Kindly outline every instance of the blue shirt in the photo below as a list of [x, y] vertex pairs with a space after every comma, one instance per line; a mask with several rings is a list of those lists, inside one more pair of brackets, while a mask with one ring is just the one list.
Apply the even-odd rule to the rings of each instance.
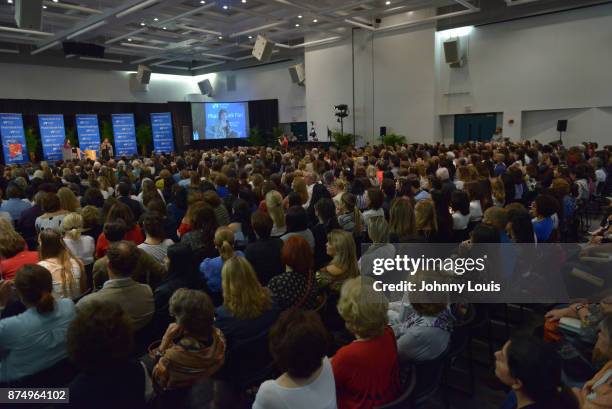
[[418, 201], [428, 199], [431, 197], [429, 193], [425, 190], [420, 190], [415, 196], [415, 201]]
[[0, 211], [4, 211], [9, 213], [14, 221], [18, 220], [21, 216], [22, 212], [32, 207], [32, 205], [20, 199], [15, 198], [11, 198], [2, 202], [2, 204], [0, 207]]
[[553, 221], [551, 217], [548, 217], [539, 221], [535, 219], [532, 222], [534, 230], [538, 243], [545, 242], [550, 239], [554, 226]]
[[37, 373], [52, 366], [67, 357], [66, 346], [66, 337], [68, 326], [75, 316], [75, 305], [71, 299], [56, 299], [55, 309], [51, 312], [46, 314], [39, 314], [35, 308], [30, 308], [19, 315], [0, 320], [0, 354], [4, 355], [0, 363], [0, 383], [20, 379]]
[[[200, 270], [211, 292], [222, 292], [221, 279], [221, 273], [224, 262], [220, 256], [213, 258], [206, 258], [200, 265]], [[240, 251], [235, 251], [235, 255], [244, 257], [244, 254]]]

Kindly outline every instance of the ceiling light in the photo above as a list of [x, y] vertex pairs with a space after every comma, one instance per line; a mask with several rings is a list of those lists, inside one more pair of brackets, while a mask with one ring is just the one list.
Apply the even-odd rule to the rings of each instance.
[[241, 3], [246, 4], [247, 2], [247, 0], [241, 0]]
[[298, 15], [297, 18], [300, 19], [304, 17], [302, 15]]
[[167, 30], [167, 27], [162, 27], [163, 30]]
[[221, 7], [225, 10], [228, 10], [229, 6], [228, 5], [224, 5]]
[[13, 4], [13, 0], [7, 0], [8, 4]]
[[42, 6], [43, 9], [47, 9], [47, 6], [45, 5]]
[[389, 0], [387, 0], [385, 3], [385, 5], [389, 6], [390, 4], [391, 6], [391, 1]]
[[200, 0], [200, 4], [204, 4], [207, 2], [204, 0]]
[[295, 26], [296, 27], [300, 27], [300, 24], [296, 23]]
[[248, 38], [251, 39], [254, 37], [251, 35], [249, 35]]
[[158, 21], [160, 20], [156, 17], [155, 19], [154, 17], [154, 21]]
[[314, 20], [311, 22], [316, 23], [318, 22], [318, 19], [312, 19]]
[[132, 38], [128, 38], [127, 40], [128, 42], [132, 42]]
[[53, 0], [54, 3], [58, 3], [60, 1], [58, 0]]
[[218, 36], [218, 39], [221, 40], [223, 39], [223, 36]]
[[140, 25], [141, 26], [146, 26], [145, 22], [141, 22]]

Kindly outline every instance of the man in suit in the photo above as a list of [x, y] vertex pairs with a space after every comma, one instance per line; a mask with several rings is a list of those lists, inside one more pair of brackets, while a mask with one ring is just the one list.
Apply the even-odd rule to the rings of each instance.
[[131, 210], [134, 216], [134, 220], [139, 220], [142, 213], [142, 208], [141, 203], [135, 200], [130, 197], [131, 189], [130, 185], [125, 182], [121, 182], [118, 186], [119, 197], [118, 201], [127, 205]]
[[102, 289], [81, 299], [77, 304], [77, 308], [87, 304], [93, 300], [110, 301], [119, 304], [131, 319], [135, 330], [139, 330], [145, 327], [152, 319], [154, 312], [154, 300], [151, 288], [147, 285], [138, 283], [131, 278], [132, 272], [135, 268], [138, 261], [137, 247], [134, 243], [127, 241], [112, 243], [107, 252], [109, 280], [105, 282]]

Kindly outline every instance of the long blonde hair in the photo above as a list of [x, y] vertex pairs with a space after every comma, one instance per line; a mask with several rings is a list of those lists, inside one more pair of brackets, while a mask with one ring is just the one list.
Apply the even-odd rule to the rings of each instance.
[[222, 270], [222, 285], [224, 305], [232, 314], [236, 319], [250, 319], [257, 318], [272, 307], [271, 295], [267, 289], [261, 286], [251, 265], [246, 258], [234, 255], [224, 263]]
[[415, 209], [415, 213], [416, 229], [419, 231], [424, 231], [437, 232], [437, 223], [434, 205], [432, 199], [425, 199], [417, 202]]
[[82, 262], [71, 254], [69, 250], [65, 245], [59, 232], [54, 229], [44, 229], [39, 235], [40, 246], [39, 247], [39, 260], [46, 260], [52, 258], [56, 258], [61, 266], [60, 273], [63, 294], [77, 294], [75, 278], [72, 271], [72, 259], [78, 264], [81, 274], [83, 274], [84, 268]]
[[408, 199], [404, 198], [395, 198], [392, 203], [389, 212], [389, 227], [390, 233], [397, 235], [401, 238], [406, 236], [415, 234], [416, 230], [415, 212], [412, 205]]
[[353, 213], [355, 227], [352, 232], [356, 234], [361, 234], [363, 231], [363, 224], [361, 220], [361, 213], [357, 204], [357, 196], [351, 193], [347, 192], [340, 195], [340, 201], [347, 212], [348, 213]]
[[67, 187], [63, 187], [58, 190], [57, 195], [59, 199], [60, 203], [60, 207], [61, 209], [69, 212], [73, 212], [77, 211], [80, 207], [80, 203], [75, 195], [72, 190]]
[[63, 220], [61, 226], [62, 231], [66, 237], [73, 240], [77, 240], [80, 238], [83, 227], [83, 218], [80, 214], [72, 212], [68, 214]]
[[281, 228], [285, 227], [285, 216], [282, 204], [283, 200], [282, 196], [279, 192], [275, 190], [271, 190], [266, 194], [265, 199], [266, 208], [268, 213], [274, 224], [277, 228]]
[[357, 264], [356, 247], [352, 234], [343, 230], [335, 229], [328, 234], [328, 243], [334, 248], [335, 252], [331, 263], [344, 271], [343, 276], [348, 277], [354, 277], [359, 275], [359, 269]]
[[226, 261], [234, 255], [234, 247], [233, 247], [235, 236], [234, 238], [234, 233], [230, 228], [226, 226], [222, 226], [217, 229], [214, 236], [214, 243], [218, 250], [221, 257], [223, 261]]
[[506, 197], [505, 196], [505, 187], [502, 181], [499, 177], [496, 177], [491, 179], [491, 187], [492, 195], [495, 200], [499, 202], [503, 205], [505, 202]]

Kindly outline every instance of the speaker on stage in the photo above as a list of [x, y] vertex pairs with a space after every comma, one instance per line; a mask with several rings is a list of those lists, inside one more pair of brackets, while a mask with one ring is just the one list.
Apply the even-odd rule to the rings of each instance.
[[386, 136], [387, 132], [387, 127], [385, 126], [381, 126], [380, 129], [380, 135], [381, 137]]
[[40, 31], [42, 28], [42, 0], [16, 0], [15, 3], [15, 15], [14, 15], [16, 23], [19, 28], [24, 29]]
[[265, 37], [261, 35], [258, 35], [254, 46], [252, 51], [252, 55], [258, 60], [263, 62], [267, 62], [270, 60], [274, 46], [274, 43], [270, 41]]
[[567, 130], [567, 125], [568, 121], [566, 120], [558, 120], [557, 125], [557, 131], [560, 132], [566, 132]]

